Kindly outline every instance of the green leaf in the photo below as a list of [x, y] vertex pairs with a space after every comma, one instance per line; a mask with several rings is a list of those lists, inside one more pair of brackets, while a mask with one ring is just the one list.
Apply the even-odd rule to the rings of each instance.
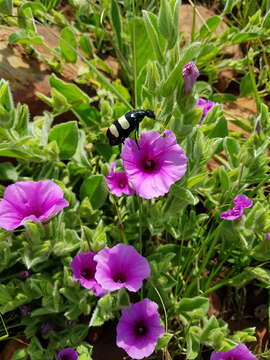
[[66, 160], [69, 159], [75, 154], [77, 147], [79, 135], [78, 129], [77, 122], [73, 121], [69, 121], [71, 122], [68, 122], [56, 125], [50, 130], [49, 135], [49, 141], [56, 141], [60, 151], [59, 155], [60, 159]]
[[163, 333], [165, 334], [161, 337], [163, 338], [159, 338], [158, 341], [156, 348], [156, 350], [160, 350], [166, 348], [171, 339], [172, 339], [173, 335], [172, 333]]
[[0, 13], [7, 15], [12, 15], [13, 1], [11, 0], [0, 0]]
[[87, 94], [86, 94], [75, 85], [76, 84], [67, 83], [62, 80], [58, 78], [53, 74], [52, 74], [50, 78], [50, 84], [52, 88], [54, 88], [66, 98], [68, 104], [72, 106], [78, 105], [84, 103], [90, 103], [90, 99]]
[[162, 209], [164, 218], [166, 218], [186, 207], [189, 204], [194, 205], [198, 203], [198, 198], [193, 195], [191, 191], [185, 188], [180, 186], [181, 185], [174, 184], [171, 188], [169, 197], [167, 199]]
[[231, 285], [236, 287], [237, 288], [241, 288], [241, 287], [255, 279], [256, 280], [260, 282], [265, 286], [263, 287], [269, 288], [270, 286], [270, 270], [262, 268], [263, 267], [257, 267], [251, 268], [253, 267], [247, 267], [245, 270], [238, 275], [231, 279], [230, 284]]
[[[224, 116], [221, 116], [216, 124], [216, 126], [209, 132], [208, 137], [211, 138], [223, 138], [227, 136], [228, 134], [227, 120], [226, 120]], [[206, 122], [211, 124], [216, 117], [217, 114], [214, 106], [214, 108], [210, 110], [210, 111], [207, 115], [205, 123]]]
[[1, 79], [0, 82], [0, 103], [4, 108], [7, 112], [14, 110], [14, 104], [12, 94], [10, 90], [9, 82], [3, 79]]
[[43, 13], [46, 12], [46, 8], [40, 3], [32, 2], [28, 1], [24, 3], [19, 7], [23, 10], [30, 8], [33, 14], [39, 16]]
[[235, 139], [230, 137], [226, 137], [224, 140], [224, 149], [226, 152], [226, 154], [228, 157], [229, 162], [232, 167], [238, 167], [240, 162], [239, 163], [240, 146], [238, 142]]
[[73, 106], [72, 110], [79, 120], [83, 121], [87, 126], [99, 125], [101, 121], [101, 116], [98, 110], [94, 107], [87, 103], [83, 103], [75, 106]]
[[193, 42], [186, 48], [182, 58], [181, 59], [183, 66], [187, 63], [193, 60], [196, 60], [201, 50], [202, 44], [201, 42]]
[[120, 50], [121, 51], [123, 46], [122, 43], [122, 28], [121, 15], [120, 10], [118, 4], [116, 0], [112, 0], [111, 3], [111, 20], [113, 29], [116, 36], [117, 43]]
[[25, 360], [27, 357], [26, 349], [19, 349], [15, 351], [12, 356], [12, 360]]
[[146, 74], [143, 70], [148, 62], [153, 62], [155, 59], [155, 54], [145, 28], [143, 19], [136, 17], [130, 21], [129, 25], [129, 29], [131, 36], [133, 46], [135, 50], [133, 61], [133, 70], [136, 75], [137, 79], [136, 87], [138, 104], [141, 104], [143, 101], [142, 92], [142, 88], [145, 82]]
[[164, 80], [163, 81], [160, 86], [160, 92], [161, 96], [166, 97], [171, 95], [177, 86], [178, 85], [179, 87], [182, 82], [183, 82], [182, 77], [182, 69], [184, 64], [182, 59], [181, 58], [177, 64], [176, 64], [174, 68], [170, 73], [168, 77]]
[[35, 21], [33, 17], [33, 15], [31, 7], [24, 5], [27, 5], [27, 2], [26, 4], [22, 4], [18, 9], [18, 13], [17, 11], [18, 17], [18, 24], [20, 28], [24, 29], [28, 32], [31, 32], [38, 35], [36, 30]]
[[260, 113], [259, 118], [260, 124], [262, 128], [262, 130], [265, 134], [269, 134], [268, 133], [270, 129], [270, 116], [268, 106], [265, 104], [261, 104], [260, 107]]
[[86, 135], [84, 131], [83, 130], [79, 130], [78, 136], [79, 135], [78, 141], [78, 145], [75, 153], [73, 157], [73, 158], [79, 165], [89, 167], [90, 165], [87, 154], [85, 150], [86, 140]]
[[189, 330], [187, 334], [187, 359], [194, 360], [192, 359], [196, 359], [199, 353], [200, 349], [200, 344], [199, 333], [200, 329], [196, 326], [192, 326]]
[[265, 15], [263, 19], [263, 27], [268, 30], [269, 30], [270, 26], [270, 10], [268, 10], [268, 11]]
[[11, 180], [15, 182], [18, 178], [18, 174], [16, 170], [13, 165], [9, 162], [4, 162], [0, 163], [0, 180]]
[[53, 251], [56, 256], [63, 256], [67, 255], [78, 248], [80, 244], [80, 239], [76, 231], [74, 230], [69, 229], [65, 229], [63, 236], [63, 241], [57, 241], [53, 247]]
[[218, 103], [224, 103], [236, 101], [237, 97], [231, 94], [227, 93], [222, 93], [224, 94], [218, 93], [211, 95], [211, 100]]
[[116, 300], [114, 296], [113, 298], [113, 295], [109, 293], [101, 298], [98, 302], [96, 307], [90, 320], [89, 326], [99, 326], [104, 325], [102, 324], [110, 319], [114, 318], [115, 314], [115, 309], [116, 305], [115, 302]]
[[106, 182], [103, 176], [101, 175], [91, 175], [85, 180], [81, 186], [80, 191], [80, 197], [82, 201], [85, 197], [88, 197], [90, 201], [93, 208], [96, 209], [100, 208], [104, 203], [106, 199], [108, 192]]
[[15, 112], [15, 114], [14, 123], [12, 128], [17, 131], [19, 135], [24, 136], [28, 135], [29, 117], [30, 119], [29, 109], [27, 105], [25, 104], [23, 105], [19, 103]]
[[11, 34], [9, 37], [9, 43], [12, 44], [16, 43], [25, 44], [39, 44], [39, 45], [43, 44], [43, 38], [37, 34], [36, 33], [24, 30], [20, 30]]
[[166, 0], [161, 0], [159, 14], [158, 23], [160, 34], [170, 43], [169, 48], [172, 48], [174, 44], [174, 40], [172, 43], [171, 38], [175, 38], [175, 27], [174, 29], [172, 14], [169, 2]]
[[93, 55], [93, 44], [89, 35], [87, 34], [83, 34], [80, 38], [80, 43], [79, 41], [80, 47], [86, 55], [87, 56], [92, 57]]
[[255, 259], [259, 261], [269, 261], [270, 259], [270, 243], [268, 240], [264, 240], [253, 249], [251, 253], [251, 256]]
[[208, 319], [201, 333], [200, 339], [202, 343], [203, 343], [207, 342], [210, 336], [211, 331], [215, 330], [215, 329], [219, 328], [219, 323], [215, 316], [211, 316], [210, 319]]
[[202, 296], [196, 296], [198, 297], [190, 298], [184, 298], [179, 302], [178, 309], [179, 314], [181, 318], [185, 322], [189, 323], [187, 322], [197, 319], [201, 319], [207, 314], [209, 305], [209, 301], [208, 298], [200, 297]]
[[225, 8], [224, 9], [224, 13], [229, 14], [227, 13], [231, 13], [235, 5], [237, 4], [238, 0], [226, 0]]
[[199, 31], [199, 39], [205, 38], [215, 31], [222, 20], [222, 17], [217, 15], [209, 18], [205, 21], [205, 24], [203, 24]]
[[71, 27], [66, 27], [61, 31], [60, 36], [60, 50], [63, 57], [66, 61], [67, 62], [72, 63], [76, 63], [77, 59], [77, 50], [76, 52], [77, 47], [77, 43], [76, 38], [73, 31]]
[[125, 288], [122, 288], [118, 291], [117, 296], [117, 308], [122, 309], [126, 308], [130, 306], [130, 301], [128, 293]]
[[264, 37], [263, 36], [261, 33], [237, 33], [232, 37], [231, 42], [232, 40], [232, 44], [236, 44], [253, 40], [256, 40]]
[[254, 336], [256, 329], [257, 328], [253, 327], [251, 328], [246, 328], [246, 329], [234, 332], [234, 333], [232, 336], [232, 340], [239, 343], [245, 343], [251, 341], [256, 341], [256, 336]]
[[220, 166], [222, 167], [219, 167], [217, 171], [218, 171], [219, 180], [221, 185], [221, 190], [223, 193], [231, 188], [231, 182], [227, 172], [224, 168], [224, 166]]
[[241, 96], [245, 97], [251, 95], [253, 91], [252, 81], [251, 80], [250, 74], [249, 72], [241, 79], [240, 86], [240, 90]]
[[148, 37], [150, 41], [157, 60], [160, 64], [164, 64], [165, 60], [164, 59], [162, 50], [160, 44], [159, 37], [157, 31], [155, 27], [155, 22], [157, 22], [156, 16], [153, 14], [147, 11], [143, 10], [143, 16], [144, 22], [147, 32]]

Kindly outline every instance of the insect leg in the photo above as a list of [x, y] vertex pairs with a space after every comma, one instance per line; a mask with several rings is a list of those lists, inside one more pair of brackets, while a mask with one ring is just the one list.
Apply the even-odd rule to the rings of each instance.
[[137, 136], [138, 132], [138, 126], [135, 130], [135, 141], [137, 145], [138, 149], [139, 151], [140, 149], [138, 142]]

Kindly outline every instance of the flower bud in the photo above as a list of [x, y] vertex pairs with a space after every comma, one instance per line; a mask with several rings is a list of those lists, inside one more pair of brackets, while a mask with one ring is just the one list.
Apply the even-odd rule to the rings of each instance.
[[184, 91], [185, 95], [187, 95], [191, 92], [196, 80], [200, 74], [195, 64], [196, 63], [190, 62], [183, 67], [184, 86]]

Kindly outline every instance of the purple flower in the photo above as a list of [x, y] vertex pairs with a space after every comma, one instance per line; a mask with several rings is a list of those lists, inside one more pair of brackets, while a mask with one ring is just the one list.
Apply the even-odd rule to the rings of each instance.
[[241, 218], [241, 217], [243, 214], [245, 208], [248, 208], [252, 206], [253, 205], [253, 201], [246, 196], [242, 194], [238, 194], [233, 200], [234, 204], [235, 205], [233, 209], [230, 209], [220, 215], [221, 218], [227, 220], [235, 220]]
[[129, 308], [122, 310], [122, 315], [117, 326], [117, 346], [124, 349], [131, 358], [136, 359], [141, 359], [150, 356], [153, 352], [157, 343], [158, 338], [162, 337], [164, 333], [164, 327], [160, 325], [160, 317], [158, 311], [158, 306], [155, 302], [145, 299], [132, 305]]
[[19, 280], [24, 281], [29, 277], [31, 276], [31, 273], [28, 271], [21, 271], [20, 273], [19, 271], [18, 278]]
[[46, 335], [54, 330], [54, 328], [52, 324], [48, 322], [44, 323], [41, 326], [41, 333], [43, 336]]
[[268, 240], [269, 242], [270, 238], [270, 232], [268, 233], [266, 233], [265, 238], [265, 240]]
[[196, 108], [197, 107], [202, 109], [202, 113], [201, 120], [202, 121], [210, 110], [214, 107], [216, 103], [212, 101], [201, 98], [199, 98], [196, 104]]
[[241, 207], [242, 209], [249, 208], [253, 205], [253, 201], [249, 198], [246, 196], [242, 194], [240, 194], [236, 196], [233, 201], [236, 207]]
[[111, 291], [117, 290], [123, 287], [127, 288], [129, 291], [136, 292], [141, 288], [143, 280], [149, 277], [151, 272], [149, 264], [147, 260], [137, 252], [133, 246], [123, 244], [119, 244], [110, 249], [106, 248], [101, 250], [93, 259], [97, 262], [96, 273], [95, 277], [98, 283], [105, 289]]
[[148, 199], [160, 196], [166, 194], [169, 190], [171, 185], [181, 178], [185, 175], [187, 164], [187, 158], [183, 150], [176, 142], [176, 137], [172, 131], [166, 130], [162, 135], [154, 131], [142, 133], [138, 145], [136, 144], [135, 140], [129, 138], [125, 140], [125, 143], [121, 153], [121, 157], [123, 161], [126, 173], [129, 181], [132, 185], [136, 192], [140, 197]]
[[19, 308], [22, 316], [27, 316], [31, 314], [32, 308], [30, 305], [21, 305]]
[[220, 215], [221, 218], [227, 220], [235, 220], [239, 219], [243, 215], [244, 209], [240, 207], [235, 207], [232, 209], [230, 209], [225, 212], [221, 214]]
[[7, 230], [12, 230], [17, 228], [22, 225], [25, 221], [30, 220], [34, 222], [42, 222], [51, 218], [69, 204], [64, 198], [62, 189], [52, 181], [48, 180], [36, 181], [38, 182], [26, 181], [18, 182], [7, 187], [4, 193], [4, 198], [0, 202], [0, 227], [1, 227]]
[[200, 74], [194, 62], [188, 62], [183, 68], [184, 86], [184, 91], [185, 95], [187, 95], [191, 92], [196, 80]]
[[96, 267], [97, 263], [94, 259], [95, 253], [91, 252], [83, 252], [76, 255], [71, 262], [71, 266], [73, 274], [73, 279], [79, 281], [81, 285], [87, 289], [92, 289], [95, 296], [103, 296], [106, 292], [97, 282], [95, 278], [96, 271]]
[[133, 195], [135, 192], [129, 185], [127, 176], [125, 172], [115, 172], [116, 163], [114, 161], [111, 165], [110, 171], [108, 175], [108, 176], [105, 177], [107, 182], [108, 187], [110, 192], [118, 197], [119, 197], [124, 194], [129, 195]]
[[257, 360], [256, 356], [252, 354], [246, 346], [245, 344], [240, 344], [238, 345], [232, 349], [226, 352], [220, 352], [214, 351], [212, 352], [210, 360]]
[[77, 351], [72, 348], [66, 348], [58, 352], [57, 356], [57, 360], [76, 360], [78, 359], [78, 355]]

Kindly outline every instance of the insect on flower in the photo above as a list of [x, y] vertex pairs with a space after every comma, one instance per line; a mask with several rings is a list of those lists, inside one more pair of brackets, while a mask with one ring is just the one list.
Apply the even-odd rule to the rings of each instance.
[[129, 112], [122, 116], [111, 125], [107, 130], [107, 136], [109, 140], [111, 146], [119, 145], [119, 144], [123, 143], [125, 139], [129, 136], [132, 131], [136, 130], [135, 137], [136, 140], [136, 134], [138, 131], [140, 122], [146, 117], [150, 118], [155, 119], [155, 114], [150, 110], [143, 110], [139, 109], [137, 110], [133, 110]]

